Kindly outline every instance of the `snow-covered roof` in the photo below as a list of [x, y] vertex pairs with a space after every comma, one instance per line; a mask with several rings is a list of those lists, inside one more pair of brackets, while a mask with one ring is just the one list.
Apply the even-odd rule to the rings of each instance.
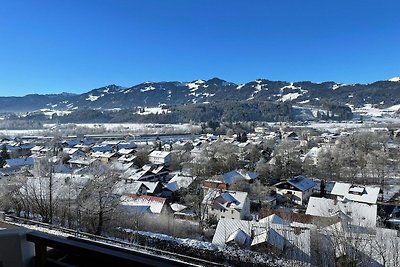
[[114, 156], [115, 154], [115, 153], [108, 151], [105, 152], [101, 151], [96, 151], [91, 154], [92, 157], [97, 158], [110, 158]]
[[279, 249], [281, 249], [286, 245], [295, 247], [306, 255], [310, 255], [310, 229], [303, 229], [296, 227], [289, 227], [288, 225], [276, 224], [264, 225], [266, 224], [254, 221], [249, 221], [223, 218], [219, 220], [212, 242], [212, 243], [217, 245], [224, 246], [232, 240], [237, 240], [242, 241], [244, 237], [248, 237], [248, 245], [255, 245], [266, 242]]
[[155, 214], [160, 214], [166, 202], [166, 198], [157, 197], [151, 196], [147, 196], [141, 195], [143, 196], [131, 195], [125, 195], [121, 197], [122, 202], [121, 205], [128, 206], [148, 206], [150, 207], [150, 211]]
[[216, 189], [209, 189], [205, 195], [202, 203], [205, 204], [213, 205], [217, 204], [224, 208], [228, 207], [240, 210], [243, 208], [247, 198], [247, 192], [233, 191], [223, 191]]
[[171, 154], [170, 152], [164, 151], [155, 151], [157, 150], [153, 151], [149, 154], [149, 158], [150, 157], [165, 158]]
[[285, 222], [286, 221], [279, 216], [275, 214], [271, 214], [273, 215], [270, 215], [259, 220], [260, 223], [267, 224], [267, 225], [272, 223], [277, 224], [284, 224]]
[[119, 160], [117, 161], [124, 162], [131, 162], [137, 157], [133, 155], [130, 155], [126, 154], [128, 155], [123, 155], [117, 159]]
[[121, 195], [126, 194], [139, 194], [142, 187], [143, 189], [143, 187], [147, 190], [149, 189], [143, 182], [139, 182], [125, 183], [125, 181], [120, 181], [114, 186], [115, 188], [114, 193], [117, 194]]
[[85, 165], [89, 165], [96, 161], [96, 159], [88, 158], [84, 157], [86, 158], [77, 158], [69, 160], [68, 163], [74, 164]]
[[253, 172], [242, 172], [235, 170], [228, 172], [223, 175], [224, 182], [227, 184], [233, 184], [236, 180], [243, 179], [249, 181], [255, 180], [258, 176], [259, 175]]
[[375, 227], [377, 218], [377, 205], [372, 205], [356, 202], [348, 201], [344, 202], [325, 198], [310, 197], [307, 208], [306, 214], [315, 216], [326, 217], [331, 217], [336, 216], [343, 217], [343, 215], [351, 219], [351, 224], [359, 226], [368, 227]]
[[245, 246], [248, 241], [250, 240], [250, 236], [242, 230], [240, 229], [238, 229], [229, 235], [227, 241], [226, 239], [226, 243], [230, 243], [233, 242], [241, 246]]
[[[195, 179], [195, 177], [186, 176], [182, 176], [178, 174], [176, 174], [172, 179], [171, 178], [166, 187], [173, 192], [182, 188], [188, 188], [190, 185]], [[175, 188], [175, 190], [171, 190], [171, 189]]]
[[5, 166], [8, 167], [26, 166], [32, 166], [34, 163], [34, 161], [32, 157], [28, 157], [26, 158], [20, 158], [6, 159], [6, 163]]
[[305, 191], [315, 186], [315, 182], [303, 176], [297, 176], [288, 180], [288, 183], [300, 190], [303, 191]]
[[131, 154], [136, 150], [132, 149], [129, 149], [123, 148], [119, 150], [118, 149], [118, 154], [122, 155], [126, 155]]
[[154, 191], [158, 188], [156, 187], [160, 185], [160, 182], [156, 181], [158, 182], [141, 182], [148, 188], [147, 192], [151, 194], [155, 193]]
[[285, 238], [275, 230], [273, 228], [269, 228], [261, 233], [254, 236], [250, 246], [254, 246], [263, 243], [268, 243], [281, 250], [283, 250], [285, 243]]
[[349, 183], [346, 183], [336, 182], [331, 192], [332, 195], [340, 196], [344, 199], [365, 203], [372, 204], [376, 204], [379, 194], [380, 188], [378, 187], [362, 186], [355, 186]]
[[173, 204], [170, 204], [171, 209], [175, 212], [180, 212], [188, 208], [187, 207], [187, 206], [176, 203], [171, 203]]

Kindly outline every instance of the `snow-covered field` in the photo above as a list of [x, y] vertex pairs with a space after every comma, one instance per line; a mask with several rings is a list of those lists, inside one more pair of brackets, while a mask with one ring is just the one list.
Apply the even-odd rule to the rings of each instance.
[[200, 127], [196, 125], [188, 124], [153, 124], [149, 123], [145, 124], [141, 123], [84, 123], [82, 124], [70, 124], [66, 125], [46, 124], [43, 125], [43, 129], [10, 130], [0, 130], [0, 135], [10, 136], [33, 135], [41, 135], [50, 131], [63, 129], [66, 127], [69, 129], [74, 128], [78, 130], [83, 128], [96, 129], [102, 130], [105, 132], [123, 133], [146, 134], [152, 134], [175, 133], [189, 133], [199, 131]]

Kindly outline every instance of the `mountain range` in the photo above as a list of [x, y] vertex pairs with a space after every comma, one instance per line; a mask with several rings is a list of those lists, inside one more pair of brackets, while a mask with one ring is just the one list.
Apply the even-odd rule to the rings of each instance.
[[123, 87], [116, 85], [109, 85], [81, 94], [71, 94], [67, 93], [46, 95], [33, 94], [20, 97], [0, 97], [0, 112], [25, 112], [43, 109], [64, 110], [73, 110], [89, 108], [94, 109], [122, 109], [136, 107], [152, 107], [181, 105], [193, 103], [217, 103], [223, 101], [252, 101], [250, 100], [277, 102], [286, 102], [296, 106], [306, 106], [319, 107], [324, 102], [341, 104], [353, 107], [361, 107], [368, 104], [378, 108], [385, 108], [400, 104], [400, 77], [396, 77], [389, 80], [375, 82], [367, 84], [341, 84], [330, 81], [319, 83], [307, 81], [296, 82], [274, 81], [263, 79], [259, 79], [243, 84], [237, 84], [217, 78], [206, 80], [198, 80], [190, 82], [146, 82], [130, 87]]

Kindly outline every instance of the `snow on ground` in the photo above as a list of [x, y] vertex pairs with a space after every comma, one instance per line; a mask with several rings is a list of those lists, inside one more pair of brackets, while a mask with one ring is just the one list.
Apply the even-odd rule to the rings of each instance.
[[147, 85], [144, 89], [140, 89], [141, 92], [145, 92], [153, 90], [157, 89], [156, 88], [150, 85], [148, 87]]
[[352, 111], [359, 114], [364, 115], [376, 117], [381, 117], [385, 115], [392, 115], [400, 108], [400, 104], [389, 107], [388, 108], [380, 109], [376, 107], [375, 107], [371, 104], [365, 104], [363, 107], [359, 108], [354, 108]]
[[390, 79], [389, 80], [389, 81], [394, 82], [400, 82], [400, 77], [394, 77]]
[[332, 90], [336, 90], [341, 87], [346, 86], [346, 84], [335, 84], [332, 86]]
[[91, 94], [89, 94], [88, 98], [85, 99], [88, 101], [93, 101], [91, 102], [98, 100], [99, 98], [104, 96], [104, 94], [98, 95], [100, 96], [95, 96]]
[[242, 84], [238, 86], [237, 85], [236, 89], [239, 90], [245, 86], [245, 84]]
[[285, 102], [285, 101], [297, 99], [299, 97], [303, 95], [304, 94], [298, 93], [289, 93], [284, 95], [278, 100], [284, 102]]
[[201, 80], [197, 80], [197, 81], [189, 83], [186, 83], [186, 87], [187, 85], [188, 87], [189, 88], [191, 92], [198, 90], [198, 89], [200, 85], [205, 83], [205, 81]]
[[150, 107], [145, 107], [144, 110], [144, 112], [136, 112], [136, 114], [142, 115], [157, 114], [161, 114], [164, 113], [162, 112], [167, 113], [171, 112], [166, 109], [161, 108], [163, 107], [156, 107], [148, 108]]
[[159, 240], [170, 241], [175, 242], [179, 244], [186, 245], [191, 247], [195, 247], [200, 249], [204, 249], [213, 251], [218, 250], [218, 246], [209, 242], [201, 241], [193, 239], [183, 238], [178, 238], [171, 236], [163, 234], [141, 231], [133, 231], [128, 229], [125, 231], [136, 233], [143, 236], [147, 236], [151, 238], [155, 238]]
[[44, 227], [39, 227], [35, 225], [24, 224], [13, 222], [6, 222], [17, 226], [18, 226], [26, 228], [33, 230], [42, 232], [58, 236], [67, 237], [72, 235], [63, 232], [51, 229], [43, 228]]
[[50, 117], [51, 118], [55, 113], [58, 116], [62, 116], [67, 115], [73, 112], [71, 111], [63, 111], [59, 110], [45, 109], [41, 109], [40, 111], [46, 116]]

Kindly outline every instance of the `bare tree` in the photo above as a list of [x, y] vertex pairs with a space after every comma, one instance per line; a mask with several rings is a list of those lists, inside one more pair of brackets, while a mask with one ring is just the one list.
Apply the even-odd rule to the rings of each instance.
[[87, 169], [87, 175], [89, 175], [90, 179], [86, 187], [82, 191], [78, 199], [79, 211], [80, 209], [82, 223], [86, 226], [87, 230], [101, 236], [106, 224], [113, 218], [113, 214], [120, 201], [120, 196], [114, 194], [116, 183], [119, 179], [118, 175], [105, 165], [97, 163]]

